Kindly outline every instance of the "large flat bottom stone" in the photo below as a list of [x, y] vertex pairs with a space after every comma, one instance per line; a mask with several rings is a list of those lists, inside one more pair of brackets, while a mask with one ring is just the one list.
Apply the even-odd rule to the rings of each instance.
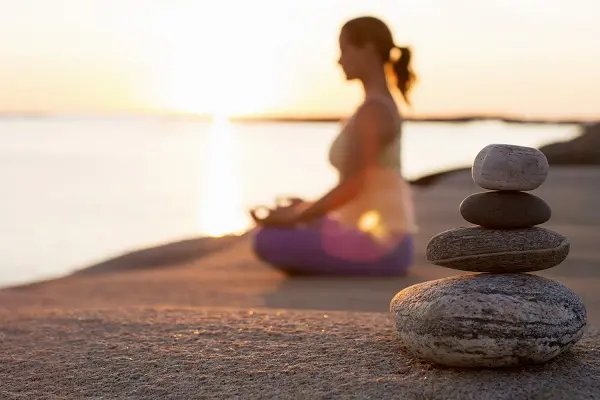
[[395, 317], [396, 325], [401, 341], [411, 353], [430, 361], [448, 366], [463, 367], [510, 367], [548, 362], [573, 346], [584, 334], [587, 323], [587, 315], [585, 306], [579, 296], [563, 284], [550, 279], [530, 274], [469, 274], [425, 282], [411, 286], [399, 292], [392, 300], [390, 308]]

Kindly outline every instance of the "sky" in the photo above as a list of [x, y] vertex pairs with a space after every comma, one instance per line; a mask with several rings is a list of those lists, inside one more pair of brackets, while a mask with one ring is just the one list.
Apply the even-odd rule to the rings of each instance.
[[310, 0], [294, 1], [252, 0], [0, 0], [0, 112], [112, 113], [165, 112], [235, 115], [258, 114], [300, 116], [334, 116], [347, 114], [362, 99], [359, 85], [346, 82], [337, 64], [339, 28], [346, 19], [362, 15], [380, 16], [392, 29], [397, 45], [410, 45], [414, 53], [414, 67], [420, 79], [412, 96], [413, 107], [405, 112], [415, 115], [495, 114], [556, 118], [598, 118], [600, 111], [600, 3], [595, 0]]

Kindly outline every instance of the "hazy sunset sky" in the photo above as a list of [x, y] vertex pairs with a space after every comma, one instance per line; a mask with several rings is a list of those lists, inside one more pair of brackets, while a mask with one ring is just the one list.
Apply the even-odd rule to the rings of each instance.
[[260, 113], [306, 115], [347, 114], [360, 98], [357, 85], [347, 85], [337, 65], [339, 28], [346, 19], [365, 14], [379, 16], [391, 25], [397, 44], [413, 46], [415, 67], [420, 79], [413, 96], [413, 114], [497, 113], [541, 117], [599, 117], [600, 105], [600, 3], [596, 0], [300, 0], [293, 1], [253, 0], [0, 0], [0, 111], [109, 112], [168, 111], [229, 114]]

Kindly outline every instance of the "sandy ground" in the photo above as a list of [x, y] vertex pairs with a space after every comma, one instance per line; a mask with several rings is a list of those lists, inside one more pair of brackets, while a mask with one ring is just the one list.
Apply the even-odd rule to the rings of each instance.
[[469, 371], [434, 367], [403, 355], [387, 314], [273, 310], [172, 309], [152, 308], [93, 311], [49, 311], [20, 314], [0, 315], [0, 395], [1, 399], [84, 398], [109, 399], [150, 398], [167, 399], [208, 398], [337, 398], [468, 399], [592, 399], [600, 396], [600, 356], [598, 332], [590, 332], [574, 350], [546, 365], [511, 371], [483, 370]]
[[462, 273], [426, 264], [424, 248], [431, 235], [450, 228], [469, 225], [459, 216], [458, 207], [465, 196], [479, 190], [465, 173], [452, 176], [439, 185], [416, 192], [421, 230], [417, 238], [417, 263], [409, 277], [391, 279], [287, 278], [251, 257], [248, 237], [209, 240], [195, 239], [125, 255], [61, 279], [0, 290], [0, 398], [176, 398], [355, 397], [523, 399], [600, 398], [600, 387], [595, 377], [600, 376], [600, 340], [593, 325], [600, 325], [600, 248], [598, 244], [600, 168], [555, 168], [544, 186], [534, 192], [551, 204], [554, 218], [545, 226], [569, 236], [572, 246], [568, 260], [556, 268], [538, 273], [566, 284], [585, 300], [591, 325], [588, 336], [567, 355], [546, 366], [508, 372], [438, 369], [412, 359], [401, 352], [387, 308], [394, 293], [414, 283]]

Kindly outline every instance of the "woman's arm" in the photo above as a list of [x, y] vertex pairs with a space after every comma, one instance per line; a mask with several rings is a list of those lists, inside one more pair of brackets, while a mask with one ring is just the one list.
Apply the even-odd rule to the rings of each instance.
[[347, 151], [344, 163], [340, 171], [341, 178], [339, 184], [321, 198], [299, 213], [297, 218], [298, 222], [309, 221], [323, 216], [347, 203], [358, 195], [364, 186], [368, 167], [374, 164], [382, 147], [387, 145], [395, 138], [397, 131], [389, 110], [380, 102], [373, 101], [363, 105], [358, 111], [353, 122], [352, 130], [348, 134]]

